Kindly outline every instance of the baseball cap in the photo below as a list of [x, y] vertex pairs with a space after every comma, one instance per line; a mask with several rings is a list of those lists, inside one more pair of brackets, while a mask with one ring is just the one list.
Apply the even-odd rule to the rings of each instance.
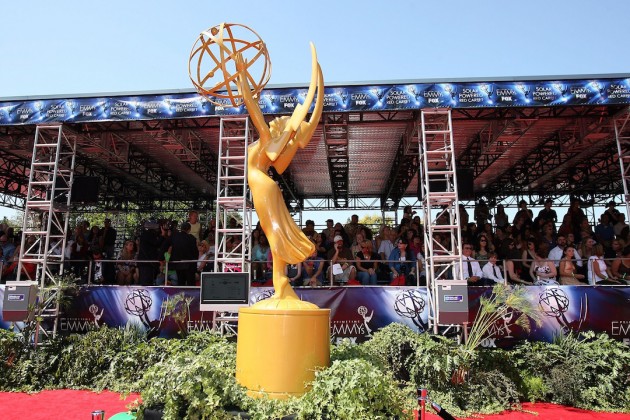
[[336, 235], [334, 238], [334, 242], [341, 241], [343, 241], [343, 237], [339, 235]]

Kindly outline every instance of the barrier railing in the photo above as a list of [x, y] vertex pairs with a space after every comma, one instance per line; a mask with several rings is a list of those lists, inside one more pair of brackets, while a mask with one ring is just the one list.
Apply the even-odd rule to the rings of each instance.
[[[300, 281], [294, 282], [296, 287], [319, 286], [379, 286], [390, 285], [394, 279], [391, 272], [390, 263], [414, 267], [407, 272], [398, 274], [410, 275], [404, 285], [413, 286], [425, 286], [424, 264], [417, 260], [410, 261], [404, 260], [360, 260], [361, 268], [369, 264], [372, 269], [374, 263], [378, 263], [378, 270], [376, 283], [370, 284], [361, 283], [359, 279], [361, 271], [356, 260], [346, 263], [354, 268], [355, 273], [347, 273], [347, 279], [343, 266], [340, 267], [342, 272], [335, 272], [334, 265], [331, 260], [318, 259], [317, 261], [324, 266], [319, 277], [321, 281], [316, 284], [307, 284], [305, 275], [301, 274]], [[66, 271], [73, 273], [88, 285], [104, 283], [99, 278], [99, 269], [102, 276], [104, 267], [112, 266], [115, 279], [119, 272], [118, 265], [126, 265], [137, 271], [140, 264], [150, 264], [158, 268], [158, 274], [151, 285], [168, 285], [169, 273], [174, 271], [174, 264], [197, 263], [204, 262], [206, 268], [201, 271], [208, 272], [213, 271], [214, 260], [199, 259], [195, 260], [168, 261], [150, 260], [120, 260], [66, 259]], [[531, 264], [534, 260], [528, 259], [507, 259], [497, 261], [497, 265], [500, 269], [504, 283], [513, 283], [527, 285], [533, 285], [535, 281], [523, 280], [510, 264], [519, 263]], [[607, 271], [601, 285], [630, 284], [630, 277], [625, 272], [617, 276], [611, 275], [610, 268], [612, 264], [617, 258], [601, 259], [606, 262]], [[593, 260], [583, 258], [572, 260], [578, 269], [575, 274], [580, 274], [585, 277], [580, 281], [585, 285], [594, 285], [588, 281], [590, 277], [589, 273], [593, 271]], [[13, 279], [16, 274], [5, 272], [11, 265], [0, 262], [0, 283]], [[541, 261], [553, 262], [556, 269], [556, 275], [552, 279], [562, 284], [558, 268], [561, 260], [546, 259]], [[267, 283], [271, 277], [260, 279], [251, 278], [253, 285]], [[247, 261], [251, 264], [260, 263], [266, 266], [272, 261]], [[487, 262], [483, 260], [476, 260], [482, 266]], [[270, 274], [270, 270], [264, 269], [263, 273]], [[335, 277], [343, 272], [344, 276]], [[235, 271], [239, 271], [239, 267], [234, 267]], [[129, 284], [138, 283], [134, 281]]]

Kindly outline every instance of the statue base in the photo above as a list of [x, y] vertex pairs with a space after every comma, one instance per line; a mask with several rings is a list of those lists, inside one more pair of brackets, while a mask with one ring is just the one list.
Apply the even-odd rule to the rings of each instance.
[[249, 390], [247, 394], [254, 398], [267, 396], [274, 399], [285, 399], [291, 396], [300, 396], [307, 391], [306, 383], [315, 379], [315, 369], [330, 366], [330, 310], [318, 308], [310, 303], [293, 299], [279, 299], [269, 298], [248, 308], [243, 308], [239, 310], [236, 368], [236, 380]]

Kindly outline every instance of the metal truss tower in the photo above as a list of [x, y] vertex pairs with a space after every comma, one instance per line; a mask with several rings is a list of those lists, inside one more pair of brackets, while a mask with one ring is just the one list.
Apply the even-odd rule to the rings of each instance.
[[630, 218], [630, 189], [629, 191], [630, 183], [630, 106], [620, 115], [615, 118], [614, 122], [616, 142], [617, 142], [619, 160], [621, 172], [624, 196], [624, 204], [626, 209], [626, 213]]
[[[247, 188], [247, 149], [251, 134], [248, 117], [223, 117], [220, 121], [217, 191], [215, 245], [215, 272], [237, 272], [250, 273], [251, 255], [252, 205]], [[234, 333], [233, 324], [238, 320], [238, 314], [223, 312], [215, 312], [214, 317], [213, 328], [223, 334], [227, 332]], [[243, 222], [241, 226], [231, 225], [230, 220], [237, 212], [242, 214]]]
[[[451, 109], [422, 109], [419, 131], [422, 139], [419, 143], [421, 196], [424, 219], [424, 235], [427, 285], [431, 296], [432, 314], [429, 319], [430, 325], [437, 334], [440, 323], [438, 288], [460, 283], [467, 284], [463, 279], [453, 279], [456, 272], [462, 273], [461, 234], [453, 137], [451, 113]], [[454, 270], [458, 264], [458, 270]]]
[[[250, 233], [252, 229], [251, 202], [248, 197], [247, 178], [247, 148], [251, 135], [248, 117], [236, 117], [234, 118], [222, 118], [220, 124], [217, 190], [216, 220], [217, 220], [215, 240], [215, 270], [219, 272], [231, 272], [236, 271], [249, 272], [251, 246]], [[241, 213], [243, 217], [242, 226], [230, 226], [230, 220], [236, 212]]]
[[25, 264], [35, 264], [35, 278], [28, 279], [39, 281], [39, 297], [42, 317], [53, 319], [52, 331], [41, 330], [46, 334], [56, 335], [59, 306], [58, 292], [60, 293], [57, 275], [63, 273], [64, 257], [67, 236], [70, 204], [76, 153], [76, 142], [65, 135], [62, 125], [36, 127], [23, 224], [17, 280], [24, 280], [28, 276], [24, 270]]

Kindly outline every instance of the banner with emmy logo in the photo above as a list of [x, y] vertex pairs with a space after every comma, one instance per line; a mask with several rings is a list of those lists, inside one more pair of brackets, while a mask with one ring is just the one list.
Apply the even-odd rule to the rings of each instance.
[[[62, 333], [81, 333], [102, 325], [122, 327], [129, 323], [140, 326], [154, 336], [167, 337], [178, 337], [181, 330], [211, 330], [213, 325], [212, 313], [199, 311], [199, 288], [94, 286], [82, 288], [69, 309], [59, 319], [58, 329]], [[510, 347], [519, 340], [551, 341], [556, 335], [570, 331], [578, 332], [589, 330], [603, 332], [630, 345], [630, 287], [546, 286], [529, 286], [527, 290], [528, 298], [540, 310], [543, 317], [542, 325], [533, 327], [528, 333], [515, 324], [520, 314], [508, 312], [495, 324], [482, 344], [487, 347]], [[359, 343], [369, 339], [375, 331], [393, 322], [402, 323], [419, 332], [427, 331], [430, 306], [426, 288], [404, 287], [335, 287], [331, 288], [297, 288], [296, 292], [301, 299], [314, 303], [320, 307], [331, 309], [331, 340], [335, 342], [345, 338]], [[469, 319], [473, 320], [479, 305], [479, 298], [492, 289], [481, 287], [469, 287]], [[269, 298], [273, 293], [273, 288], [251, 288], [250, 303]], [[9, 329], [11, 324], [2, 320], [1, 313], [5, 285], [0, 287], [0, 328]]]
[[[414, 82], [393, 84], [330, 86], [324, 89], [324, 112], [339, 112], [413, 110], [435, 107], [468, 108], [529, 107], [630, 104], [630, 77], [619, 78], [513, 81], [419, 83]], [[207, 117], [222, 115], [246, 115], [245, 106], [231, 106], [230, 99], [216, 98], [211, 101], [192, 91], [179, 91], [175, 93], [106, 97], [0, 101], [0, 125], [15, 125], [60, 122], [74, 123], [83, 122]], [[262, 89], [258, 97], [258, 104], [264, 114], [291, 114], [306, 98], [307, 88], [271, 88]]]

